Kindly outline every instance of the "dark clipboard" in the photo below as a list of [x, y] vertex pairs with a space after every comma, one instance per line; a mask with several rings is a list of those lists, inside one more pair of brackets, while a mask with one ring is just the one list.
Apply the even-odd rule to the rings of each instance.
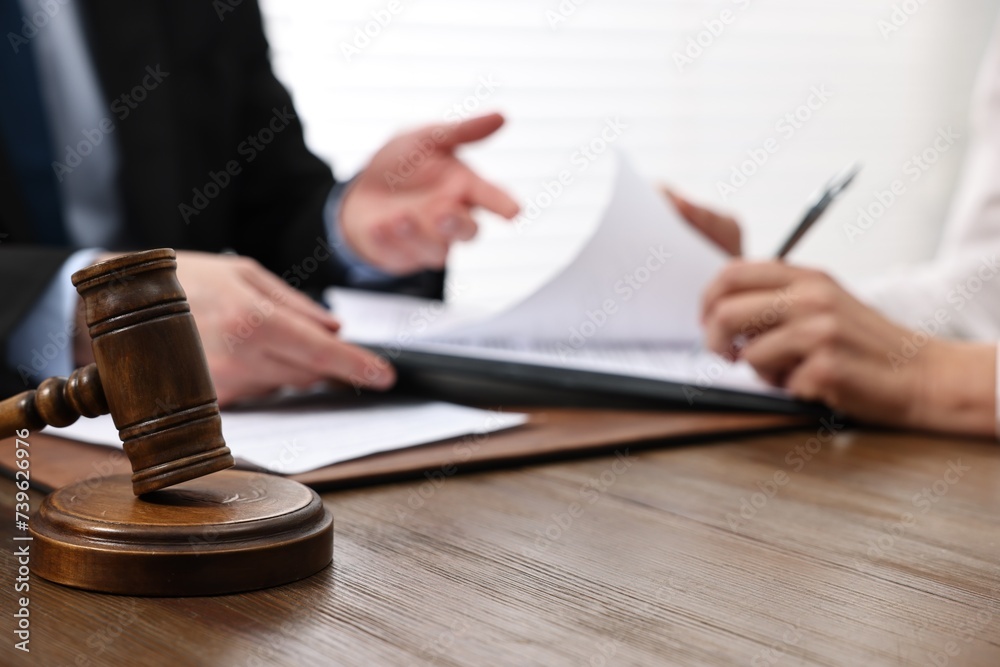
[[[496, 403], [538, 405], [687, 409], [763, 412], [796, 415], [829, 415], [831, 410], [819, 404], [796, 401], [777, 396], [760, 395], [720, 388], [704, 387], [648, 378], [550, 366], [525, 362], [513, 362], [410, 349], [394, 350], [391, 359], [399, 374], [399, 387], [404, 391], [467, 403]], [[386, 354], [381, 347], [371, 346], [374, 352]]]

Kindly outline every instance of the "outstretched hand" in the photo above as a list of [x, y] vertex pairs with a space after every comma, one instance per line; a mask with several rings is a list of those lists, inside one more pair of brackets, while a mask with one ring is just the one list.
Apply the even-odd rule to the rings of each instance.
[[366, 262], [388, 273], [400, 275], [427, 269], [440, 269], [444, 267], [451, 243], [472, 239], [477, 234], [477, 225], [472, 216], [473, 209], [481, 207], [511, 220], [519, 211], [518, 204], [504, 191], [479, 176], [455, 156], [455, 150], [464, 144], [481, 140], [495, 133], [505, 122], [500, 114], [491, 114], [455, 124], [432, 125], [394, 138], [378, 151], [346, 192], [339, 223], [348, 245]]

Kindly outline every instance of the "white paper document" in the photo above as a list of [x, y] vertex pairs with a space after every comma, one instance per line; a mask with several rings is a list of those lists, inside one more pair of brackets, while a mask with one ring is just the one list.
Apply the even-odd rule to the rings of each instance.
[[[360, 398], [346, 395], [342, 397], [317, 397], [285, 405], [278, 403], [264, 408], [223, 410], [223, 435], [234, 456], [256, 466], [278, 474], [296, 474], [364, 456], [473, 434], [481, 435], [524, 424], [528, 418], [523, 414], [480, 410], [441, 402], [415, 401], [384, 397]], [[70, 427], [59, 429], [47, 428], [44, 433], [94, 444], [121, 446], [117, 431], [109, 415], [94, 419], [82, 419]]]
[[391, 357], [394, 350], [403, 349], [633, 376], [686, 384], [777, 396], [785, 393], [764, 383], [747, 363], [732, 364], [701, 349], [698, 316], [701, 294], [726, 263], [725, 255], [686, 223], [621, 155], [613, 194], [595, 231], [572, 262], [547, 283], [521, 301], [497, 313], [480, 313], [429, 300], [338, 288], [329, 289], [325, 297], [343, 324], [341, 333], [347, 340], [385, 349]]

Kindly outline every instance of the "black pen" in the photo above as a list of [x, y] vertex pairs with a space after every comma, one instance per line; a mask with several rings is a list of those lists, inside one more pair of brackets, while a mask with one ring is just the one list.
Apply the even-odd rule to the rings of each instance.
[[823, 214], [831, 204], [850, 184], [861, 169], [861, 165], [856, 163], [834, 176], [831, 180], [814, 205], [808, 209], [803, 219], [778, 251], [776, 258], [780, 260], [785, 257]]

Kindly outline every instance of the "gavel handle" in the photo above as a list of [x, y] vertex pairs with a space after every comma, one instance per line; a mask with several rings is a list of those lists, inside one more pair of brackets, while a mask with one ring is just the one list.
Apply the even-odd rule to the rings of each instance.
[[107, 414], [109, 410], [96, 365], [92, 364], [76, 370], [67, 378], [49, 378], [42, 382], [37, 389], [19, 394], [0, 403], [0, 438], [13, 437], [16, 431], [26, 429], [33, 432], [40, 430], [46, 426], [63, 427], [71, 425], [82, 416], [91, 418]]

